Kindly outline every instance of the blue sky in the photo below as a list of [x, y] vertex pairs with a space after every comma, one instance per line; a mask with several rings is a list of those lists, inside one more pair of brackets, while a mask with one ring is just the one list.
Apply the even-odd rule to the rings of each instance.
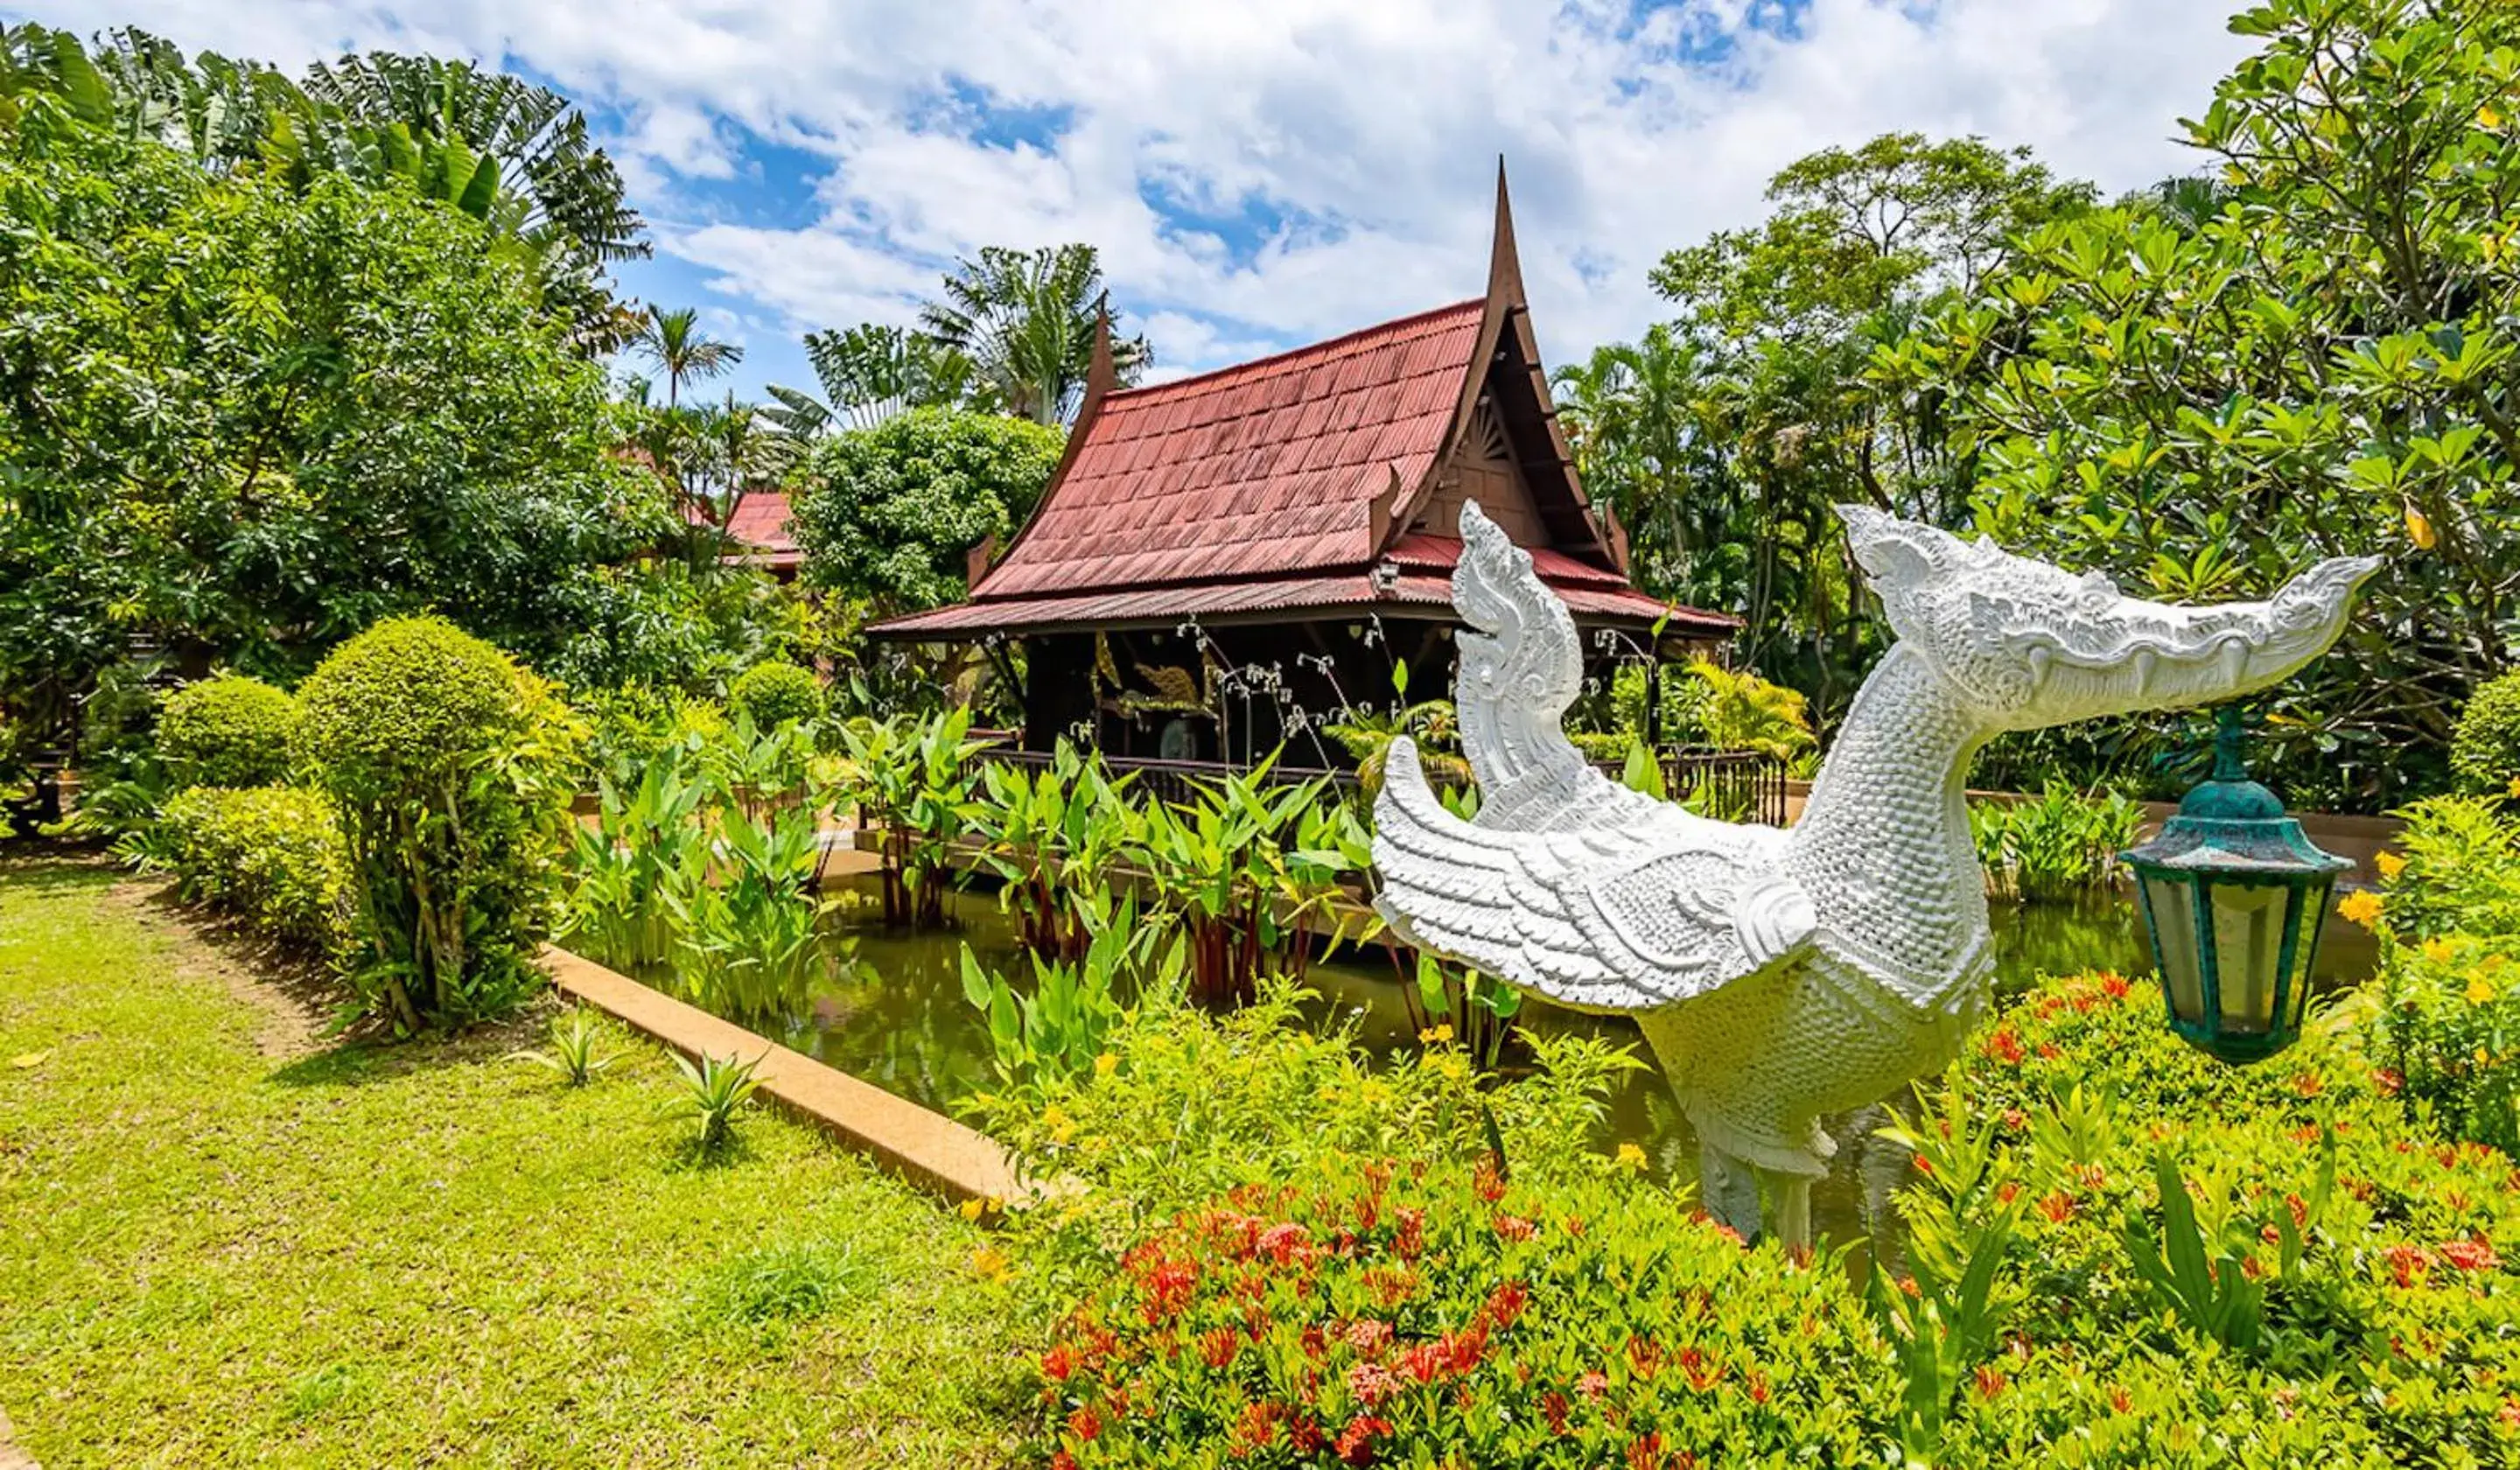
[[353, 48], [458, 54], [535, 76], [584, 105], [653, 230], [656, 256], [620, 271], [623, 287], [645, 299], [696, 307], [747, 356], [725, 386], [810, 382], [795, 337], [808, 328], [911, 319], [944, 268], [980, 245], [1088, 241], [1102, 247], [1117, 306], [1153, 342], [1159, 375], [1196, 371], [1475, 293], [1482, 284], [1495, 158], [1508, 159], [1524, 268], [1546, 355], [1560, 362], [1656, 319], [1644, 272], [1663, 251], [1758, 217], [1765, 178], [1801, 154], [1897, 128], [2028, 145], [2059, 171], [2124, 190], [2187, 165], [2174, 134], [2245, 47], [2224, 30], [2230, 7], [2185, 0], [1280, 0], [1263, 5], [1179, 0], [612, 0], [601, 5], [482, 0], [33, 0], [0, 14], [81, 29], [134, 23], [183, 44], [296, 66]]

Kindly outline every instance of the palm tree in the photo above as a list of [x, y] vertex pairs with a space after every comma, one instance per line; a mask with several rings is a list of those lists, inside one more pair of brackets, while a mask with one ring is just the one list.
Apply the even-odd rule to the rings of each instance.
[[668, 410], [679, 406], [679, 387], [686, 381], [715, 378], [742, 360], [742, 347], [710, 338], [699, 329], [696, 310], [688, 307], [669, 310], [651, 304], [647, 320], [632, 345], [663, 370], [668, 387]]
[[773, 383], [767, 390], [776, 403], [762, 405], [762, 416], [784, 432], [802, 441], [842, 426], [865, 429], [906, 410], [971, 402], [975, 386], [973, 362], [962, 352], [922, 334], [871, 323], [845, 330], [806, 333], [802, 343], [820, 383], [822, 396]]
[[[1073, 244], [1028, 251], [997, 246], [982, 247], [977, 259], [962, 259], [943, 283], [944, 299], [924, 307], [921, 321], [927, 334], [970, 358], [980, 381], [995, 391], [1009, 412], [1052, 425], [1071, 415], [1090, 368], [1097, 315], [1106, 308], [1098, 252], [1089, 245]], [[1113, 338], [1112, 359], [1122, 383], [1133, 381], [1151, 358], [1145, 338]]]

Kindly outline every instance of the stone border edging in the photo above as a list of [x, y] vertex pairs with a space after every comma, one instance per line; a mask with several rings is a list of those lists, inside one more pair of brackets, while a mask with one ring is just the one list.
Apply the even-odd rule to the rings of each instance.
[[[851, 1144], [872, 1153], [895, 1171], [959, 1200], [1004, 1201], [1027, 1198], [1039, 1191], [1020, 1177], [1003, 1144], [983, 1134], [553, 945], [544, 947], [540, 960], [558, 988], [688, 1056], [761, 1058], [756, 1073], [762, 1093]], [[1, 1453], [0, 1470], [12, 1470]]]

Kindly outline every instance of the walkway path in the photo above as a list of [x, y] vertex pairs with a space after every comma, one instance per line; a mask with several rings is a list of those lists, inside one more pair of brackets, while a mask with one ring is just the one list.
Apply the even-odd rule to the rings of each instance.
[[0, 1410], [0, 1470], [41, 1470], [36, 1461], [15, 1444], [11, 1424], [4, 1408]]

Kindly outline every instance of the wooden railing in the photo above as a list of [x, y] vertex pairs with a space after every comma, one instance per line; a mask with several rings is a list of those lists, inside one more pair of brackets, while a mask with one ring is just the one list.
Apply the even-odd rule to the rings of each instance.
[[[1696, 798], [1696, 808], [1724, 820], [1782, 825], [1785, 813], [1785, 769], [1779, 761], [1758, 752], [1671, 747], [1659, 756], [1667, 794], [1675, 802]], [[1181, 803], [1192, 799], [1201, 784], [1244, 769], [1219, 763], [1105, 755], [1102, 765], [1114, 775], [1134, 774], [1134, 788], [1156, 800]], [[1270, 767], [1264, 779], [1272, 786], [1322, 780], [1344, 799], [1362, 801], [1362, 788], [1354, 771], [1281, 765]], [[1052, 755], [1001, 745], [989, 748], [980, 759], [1033, 771], [1049, 767]], [[1621, 774], [1616, 764], [1599, 768], [1614, 778]]]

